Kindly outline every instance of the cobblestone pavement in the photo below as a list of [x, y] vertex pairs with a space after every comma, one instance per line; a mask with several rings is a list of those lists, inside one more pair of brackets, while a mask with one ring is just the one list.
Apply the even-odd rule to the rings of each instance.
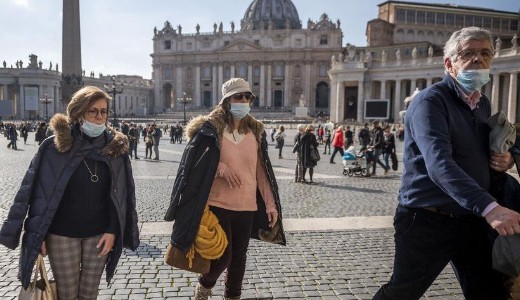
[[[393, 228], [353, 230], [287, 231], [288, 247], [276, 246], [252, 240], [250, 247], [242, 295], [244, 299], [370, 299], [380, 286], [390, 278], [393, 260]], [[397, 192], [399, 187], [400, 171], [384, 176], [369, 178], [343, 176], [340, 156], [336, 156], [334, 165], [329, 163], [330, 155], [324, 155], [315, 170], [314, 185], [294, 184], [294, 157], [288, 144], [283, 150], [284, 159], [278, 159], [278, 150], [270, 144], [270, 155], [280, 189], [284, 218], [289, 219], [353, 217], [364, 216], [392, 216], [395, 209]], [[111, 287], [102, 282], [99, 299], [191, 299], [196, 282], [196, 275], [187, 272], [173, 269], [163, 263], [163, 256], [170, 237], [166, 234], [141, 235], [141, 245], [136, 252], [124, 251]], [[161, 222], [168, 203], [178, 164], [184, 145], [170, 144], [165, 136], [160, 145], [160, 162], [141, 159], [132, 161], [137, 191], [139, 222]], [[0, 218], [4, 219], [25, 172], [37, 148], [34, 142], [34, 133], [30, 134], [28, 145], [19, 144], [19, 151], [14, 151], [6, 148], [7, 140], [0, 137]], [[15, 299], [19, 290], [19, 284], [16, 278], [17, 271], [18, 249], [13, 252], [0, 245], [0, 299]], [[448, 266], [422, 299], [463, 299], [452, 269]], [[214, 289], [214, 295], [220, 297], [223, 293], [221, 280]], [[144, 157], [144, 143], [139, 144], [139, 156]], [[293, 132], [289, 131], [288, 135], [292, 140]]]

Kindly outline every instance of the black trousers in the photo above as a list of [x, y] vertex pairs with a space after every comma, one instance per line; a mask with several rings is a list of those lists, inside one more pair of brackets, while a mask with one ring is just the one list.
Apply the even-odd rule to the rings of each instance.
[[489, 237], [490, 229], [484, 218], [473, 215], [453, 217], [417, 208], [408, 208], [398, 205], [394, 219], [395, 237], [395, 256], [393, 273], [389, 282], [381, 287], [373, 299], [415, 300], [422, 296], [446, 266], [451, 263], [462, 289], [465, 298], [469, 300], [496, 300], [507, 299], [505, 289], [502, 284], [504, 278], [502, 274], [492, 269], [491, 258], [492, 243]]
[[254, 216], [254, 211], [232, 211], [221, 208], [210, 206], [210, 210], [215, 214], [218, 219], [220, 224], [225, 232], [228, 240], [228, 245], [222, 257], [211, 261], [210, 269], [209, 273], [201, 274], [199, 278], [199, 283], [206, 288], [212, 288], [216, 283], [221, 274], [227, 269], [225, 281], [225, 297], [237, 297], [241, 295], [242, 283], [245, 272], [247, 255], [247, 251], [249, 243]]

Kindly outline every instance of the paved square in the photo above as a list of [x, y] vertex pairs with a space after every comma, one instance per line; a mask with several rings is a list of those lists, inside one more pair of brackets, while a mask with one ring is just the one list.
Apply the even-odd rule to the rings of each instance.
[[[369, 178], [343, 176], [340, 157], [336, 156], [336, 164], [329, 164], [329, 156], [324, 154], [315, 171], [314, 185], [294, 184], [294, 172], [295, 158], [291, 152], [292, 146], [286, 145], [283, 150], [284, 159], [278, 159], [278, 151], [270, 141], [270, 154], [280, 190], [284, 218], [287, 229], [288, 246], [284, 247], [256, 241], [251, 242], [242, 295], [244, 299], [370, 299], [380, 285], [386, 282], [391, 274], [394, 250], [391, 218], [397, 204], [396, 198], [400, 180], [400, 171], [392, 172], [387, 176]], [[168, 205], [173, 183], [180, 158], [185, 145], [171, 144], [165, 136], [160, 143], [160, 162], [141, 159], [132, 161], [137, 191], [137, 208], [142, 228], [141, 245], [136, 252], [124, 251], [112, 283], [108, 288], [103, 278], [99, 299], [191, 299], [197, 279], [195, 274], [174, 269], [163, 263], [163, 257], [169, 238], [170, 223], [163, 222], [164, 213]], [[19, 143], [19, 151], [6, 149], [7, 140], [0, 137], [0, 218], [5, 218], [24, 174], [38, 146], [34, 142], [34, 133], [30, 133], [27, 146]], [[20, 287], [17, 279], [18, 249], [13, 252], [0, 245], [0, 299], [16, 299]], [[451, 269], [448, 265], [422, 299], [463, 299], [460, 288]], [[214, 289], [214, 299], [219, 299], [223, 293], [221, 280]], [[138, 151], [140, 156], [144, 158], [144, 143], [140, 143]], [[288, 136], [291, 140], [295, 130], [288, 130]]]

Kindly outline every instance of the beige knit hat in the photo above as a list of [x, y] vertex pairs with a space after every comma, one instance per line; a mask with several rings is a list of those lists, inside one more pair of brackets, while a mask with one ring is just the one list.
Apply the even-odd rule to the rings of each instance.
[[237, 93], [247, 92], [251, 93], [254, 97], [256, 97], [252, 92], [250, 86], [248, 82], [241, 78], [231, 78], [222, 85], [222, 97], [219, 103], [220, 104], [222, 104], [224, 100], [225, 99]]

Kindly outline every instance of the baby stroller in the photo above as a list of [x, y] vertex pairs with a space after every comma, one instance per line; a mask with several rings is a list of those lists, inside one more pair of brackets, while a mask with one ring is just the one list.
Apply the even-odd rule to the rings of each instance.
[[356, 154], [353, 146], [350, 146], [344, 154], [342, 158], [343, 165], [344, 167], [343, 171], [343, 175], [351, 177], [355, 174], [356, 175], [367, 176], [366, 159], [365, 149], [362, 148], [360, 152]]

